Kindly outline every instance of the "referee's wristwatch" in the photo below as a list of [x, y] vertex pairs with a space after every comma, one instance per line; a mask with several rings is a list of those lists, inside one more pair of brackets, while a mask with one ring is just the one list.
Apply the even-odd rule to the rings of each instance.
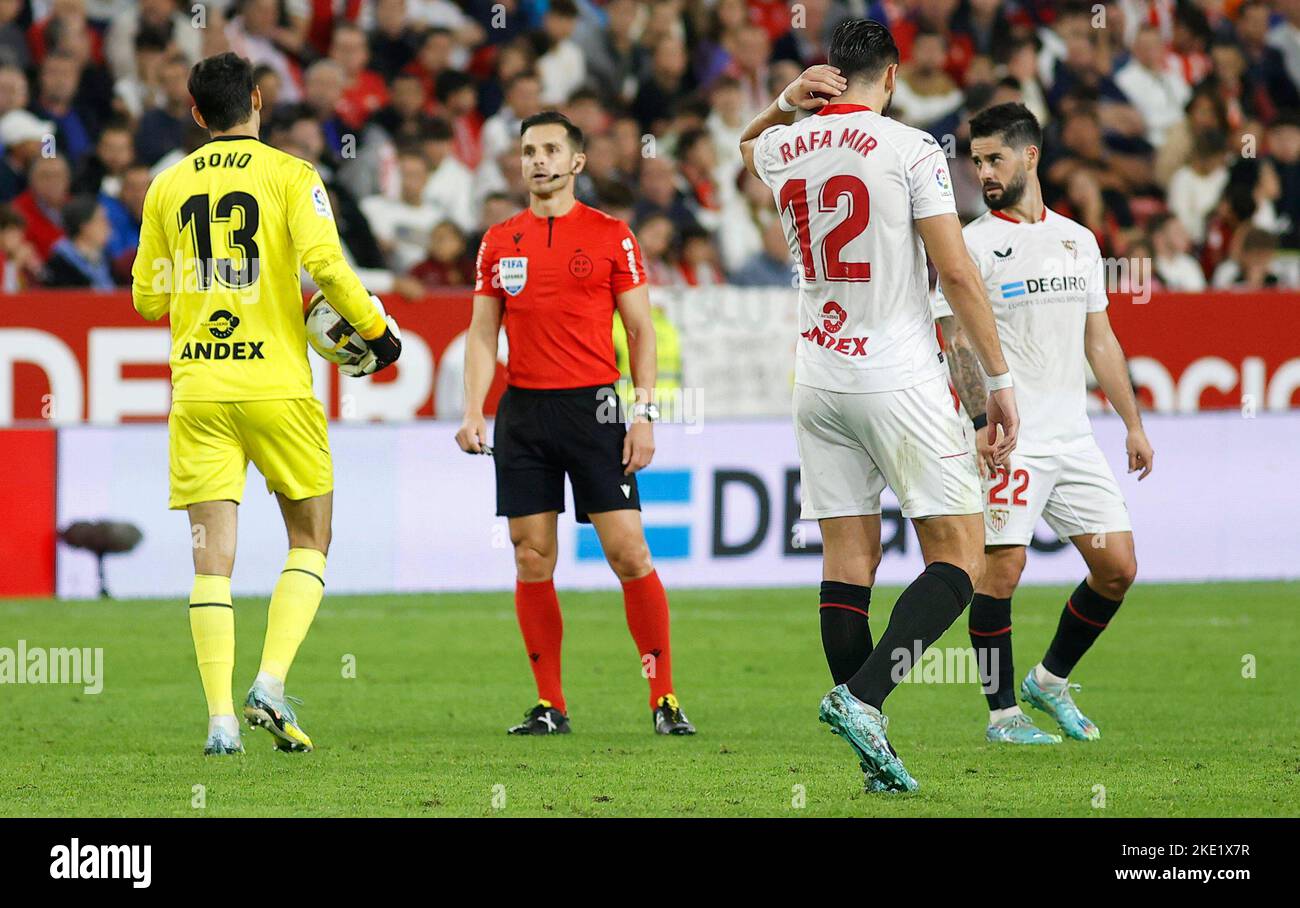
[[642, 403], [634, 404], [632, 412], [633, 421], [643, 420], [650, 423], [657, 422], [660, 418], [658, 406], [653, 403]]

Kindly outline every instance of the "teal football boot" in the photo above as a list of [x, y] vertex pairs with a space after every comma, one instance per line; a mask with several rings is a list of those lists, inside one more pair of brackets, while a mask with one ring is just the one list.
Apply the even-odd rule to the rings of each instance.
[[1101, 732], [1092, 721], [1083, 715], [1073, 700], [1069, 690], [1080, 690], [1079, 684], [1067, 684], [1058, 689], [1045, 688], [1036, 681], [1035, 674], [1032, 668], [1020, 686], [1021, 699], [1031, 706], [1047, 713], [1055, 719], [1066, 736], [1081, 741], [1099, 740]]
[[867, 778], [866, 791], [915, 791], [919, 786], [906, 770], [887, 740], [886, 731], [888, 720], [877, 710], [861, 702], [850, 693], [846, 685], [838, 685], [825, 696], [820, 705], [819, 719], [831, 726], [832, 733], [841, 736], [853, 749]]
[[242, 754], [245, 752], [238, 733], [232, 735], [221, 728], [214, 728], [210, 732], [203, 752], [205, 756]]
[[1047, 733], [1037, 728], [1027, 716], [1021, 712], [1004, 718], [997, 722], [989, 724], [986, 730], [986, 739], [991, 742], [1032, 745], [1045, 744], [1058, 744], [1062, 742], [1061, 736]]
[[244, 717], [250, 726], [264, 728], [274, 736], [276, 748], [284, 752], [310, 752], [314, 746], [312, 740], [299, 725], [296, 715], [288, 701], [301, 705], [302, 701], [292, 697], [276, 698], [255, 684], [247, 696], [243, 711]]

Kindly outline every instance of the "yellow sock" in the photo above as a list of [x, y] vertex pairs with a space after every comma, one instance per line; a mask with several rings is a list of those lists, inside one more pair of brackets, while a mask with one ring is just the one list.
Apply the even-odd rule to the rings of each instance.
[[230, 591], [230, 578], [217, 575], [196, 574], [190, 598], [189, 617], [199, 670], [210, 716], [233, 715], [232, 677], [235, 651], [234, 616]]
[[324, 585], [323, 577], [326, 559], [324, 554], [314, 549], [294, 548], [288, 552], [286, 564], [274, 589], [270, 602], [267, 628], [260, 670], [281, 680], [285, 679], [299, 647], [306, 635], [316, 613], [323, 595]]

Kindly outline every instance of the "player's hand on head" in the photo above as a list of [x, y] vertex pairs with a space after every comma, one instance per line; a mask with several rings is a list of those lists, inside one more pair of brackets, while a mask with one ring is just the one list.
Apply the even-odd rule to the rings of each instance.
[[630, 475], [649, 465], [653, 457], [655, 449], [652, 426], [649, 422], [635, 422], [630, 426], [625, 438], [623, 447], [622, 462], [625, 468], [625, 474]]
[[819, 64], [808, 68], [796, 79], [787, 86], [782, 95], [787, 103], [809, 111], [816, 110], [831, 102], [825, 97], [818, 97], [815, 95], [824, 95], [832, 98], [839, 96], [847, 87], [847, 80], [841, 75], [838, 68], [825, 64]]
[[487, 430], [485, 418], [480, 414], [471, 414], [467, 413], [464, 418], [455, 436], [456, 442], [463, 451], [474, 454], [480, 454], [485, 453], [484, 449], [487, 441]]
[[994, 463], [999, 466], [1006, 466], [1010, 455], [1015, 448], [1020, 420], [1013, 388], [1003, 388], [989, 392], [986, 410]]
[[1130, 431], [1127, 436], [1126, 443], [1126, 449], [1128, 460], [1128, 474], [1141, 470], [1138, 481], [1145, 479], [1153, 470], [1154, 451], [1143, 429], [1139, 427]]

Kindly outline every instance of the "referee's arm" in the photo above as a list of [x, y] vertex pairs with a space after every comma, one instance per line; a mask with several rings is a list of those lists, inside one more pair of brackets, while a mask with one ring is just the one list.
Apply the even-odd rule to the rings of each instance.
[[475, 293], [472, 303], [472, 316], [466, 339], [464, 376], [466, 409], [462, 425], [455, 436], [462, 450], [471, 453], [482, 453], [487, 440], [486, 422], [483, 413], [483, 406], [495, 374], [503, 303], [497, 297]]
[[[657, 376], [657, 352], [653, 321], [650, 308], [648, 287], [643, 283], [616, 295], [616, 305], [627, 335], [629, 363], [634, 390], [635, 404], [653, 404], [653, 394]], [[654, 453], [654, 443], [651, 423], [645, 417], [634, 416], [625, 440], [622, 461], [630, 475], [650, 464]]]

